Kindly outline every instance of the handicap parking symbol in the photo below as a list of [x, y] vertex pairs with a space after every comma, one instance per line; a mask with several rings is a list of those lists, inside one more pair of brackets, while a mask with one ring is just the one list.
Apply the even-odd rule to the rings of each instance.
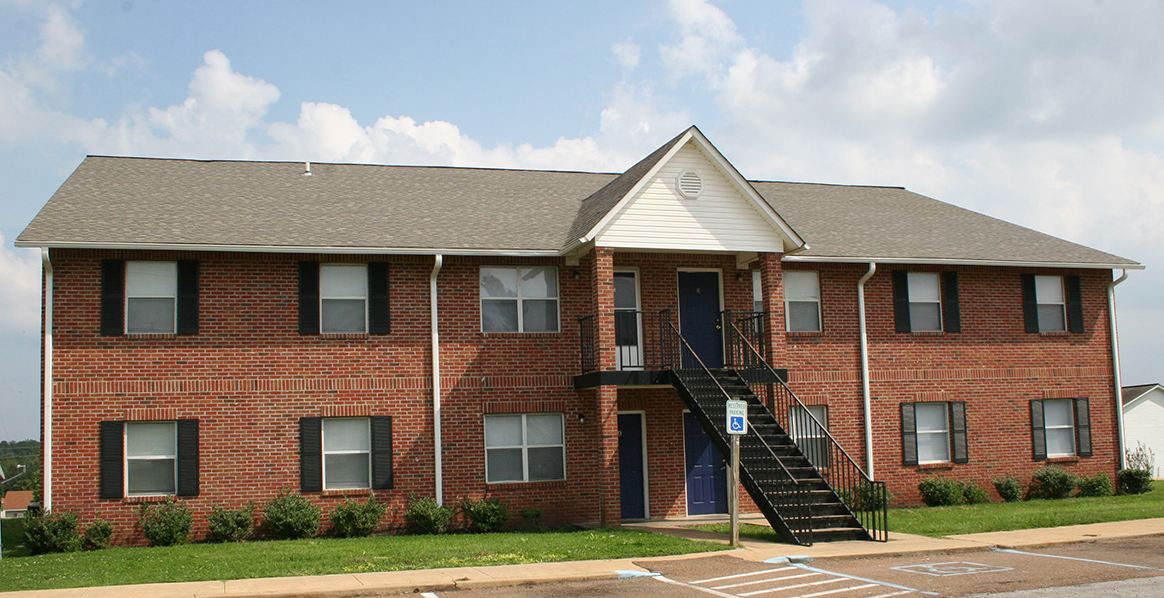
[[730, 421], [730, 431], [735, 432], [744, 432], [744, 417], [732, 417]]

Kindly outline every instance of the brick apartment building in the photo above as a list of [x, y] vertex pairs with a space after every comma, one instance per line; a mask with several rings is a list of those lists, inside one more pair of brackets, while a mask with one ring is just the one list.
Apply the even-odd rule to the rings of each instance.
[[1118, 370], [1114, 365], [1113, 270], [1142, 268], [1136, 263], [896, 188], [748, 181], [692, 126], [622, 174], [494, 169], [87, 157], [19, 237], [17, 246], [43, 248], [45, 290], [43, 371], [44, 505], [116, 522], [120, 539], [131, 542], [138, 504], [176, 495], [193, 509], [201, 526], [211, 507], [261, 503], [285, 488], [301, 492], [328, 510], [344, 498], [372, 494], [389, 503], [394, 526], [410, 496], [497, 497], [511, 508], [539, 507], [550, 522], [611, 525], [630, 519], [695, 517], [726, 511], [723, 404], [728, 397], [749, 400], [751, 429], [742, 442], [745, 509], [759, 510], [791, 542], [884, 537], [883, 492], [902, 504], [918, 502], [917, 482], [934, 474], [981, 482], [1009, 474], [1023, 479], [1050, 461], [1081, 474], [1114, 473], [1121, 462]]

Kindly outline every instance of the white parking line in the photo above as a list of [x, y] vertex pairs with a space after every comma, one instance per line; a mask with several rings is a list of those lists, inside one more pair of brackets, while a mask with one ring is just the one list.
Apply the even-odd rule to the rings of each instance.
[[819, 581], [803, 583], [780, 587], [742, 593], [737, 596], [744, 597], [783, 591], [805, 587], [810, 587], [817, 586], [845, 581], [849, 581], [847, 579], [838, 577]]
[[866, 589], [874, 587], [878, 587], [878, 584], [871, 583], [862, 585], [836, 589], [829, 590], [797, 596], [793, 598], [810, 598], [839, 593]]
[[437, 594], [433, 592], [424, 592], [419, 595], [423, 598], [438, 598]]
[[659, 575], [652, 578], [658, 581], [681, 586], [724, 598], [736, 598], [735, 595], [722, 592], [713, 589], [674, 580], [662, 575]]
[[1154, 567], [1114, 562], [1076, 557], [1065, 556], [1024, 551], [1012, 549], [999, 548], [995, 547], [993, 551], [1011, 554], [1068, 560], [1106, 565], [1136, 569], [1157, 571], [1162, 570]]
[[801, 578], [820, 575], [817, 573], [810, 572], [795, 575], [757, 580], [732, 584], [719, 586], [713, 586], [713, 588], [718, 590], [773, 582], [791, 579]]
[[[797, 563], [795, 567], [828, 575], [838, 576], [866, 583], [872, 583], [886, 587], [904, 591], [904, 593], [917, 592], [926, 595], [937, 596], [936, 592], [923, 591], [904, 585], [888, 582], [822, 569], [808, 565]], [[888, 594], [892, 596], [897, 594]]]
[[769, 573], [792, 570], [795, 567], [783, 567], [779, 568], [776, 568], [730, 575], [693, 581], [689, 583], [696, 584], [703, 584], [712, 582], [751, 576]]
[[876, 595], [868, 598], [889, 598], [889, 597], [902, 595], [912, 593], [911, 591], [900, 591], [896, 592]]

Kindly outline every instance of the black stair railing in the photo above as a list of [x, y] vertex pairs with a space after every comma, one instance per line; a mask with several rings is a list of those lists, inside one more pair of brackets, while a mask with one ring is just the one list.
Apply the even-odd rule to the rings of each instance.
[[741, 322], [725, 318], [727, 349], [725, 359], [726, 366], [737, 369], [765, 369], [769, 380], [776, 380], [764, 384], [769, 408], [803, 453], [819, 472], [821, 476], [858, 520], [875, 541], [888, 541], [887, 513], [888, 493], [885, 482], [871, 479], [828, 430], [775, 372], [748, 338], [747, 332], [739, 327]]
[[[640, 370], [647, 369], [649, 363], [647, 350], [648, 346], [646, 335], [648, 328], [642, 311], [617, 309], [614, 312], [614, 340], [616, 359], [616, 368], [620, 370]], [[600, 352], [597, 318], [593, 314], [578, 318], [579, 328], [580, 368], [583, 374], [600, 370]]]
[[579, 318], [580, 364], [582, 374], [590, 372], [597, 371], [599, 356], [597, 344], [597, 333], [596, 326], [597, 320], [594, 315], [588, 315]]
[[[747, 471], [748, 467], [741, 458], [740, 479], [771, 523], [774, 517], [792, 534], [792, 541], [801, 545], [811, 545], [813, 541], [813, 510], [811, 489], [788, 470], [764, 437], [749, 424], [746, 438], [751, 446], [758, 446], [771, 460], [766, 463], [775, 465], [776, 480], [770, 480], [766, 488], [761, 488], [757, 478]], [[726, 401], [732, 398], [679, 331], [671, 319], [670, 310], [662, 310], [659, 314], [659, 356], [662, 367], [669, 370], [691, 394], [694, 404], [689, 405], [703, 421], [714, 422], [713, 417], [726, 417]], [[715, 425], [715, 434], [722, 442], [726, 432]], [[709, 413], [707, 408], [714, 404], [716, 413]]]

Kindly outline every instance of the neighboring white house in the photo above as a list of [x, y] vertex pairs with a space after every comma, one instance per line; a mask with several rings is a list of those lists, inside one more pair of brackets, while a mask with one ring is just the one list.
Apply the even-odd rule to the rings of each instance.
[[1134, 449], [1138, 443], [1142, 443], [1153, 451], [1156, 456], [1154, 478], [1164, 479], [1164, 386], [1156, 383], [1143, 385], [1122, 387], [1125, 434], [1125, 446], [1129, 449]]
[[33, 491], [17, 491], [8, 491], [0, 501], [0, 519], [13, 519], [23, 517], [26, 513], [30, 503], [32, 502], [34, 495]]

